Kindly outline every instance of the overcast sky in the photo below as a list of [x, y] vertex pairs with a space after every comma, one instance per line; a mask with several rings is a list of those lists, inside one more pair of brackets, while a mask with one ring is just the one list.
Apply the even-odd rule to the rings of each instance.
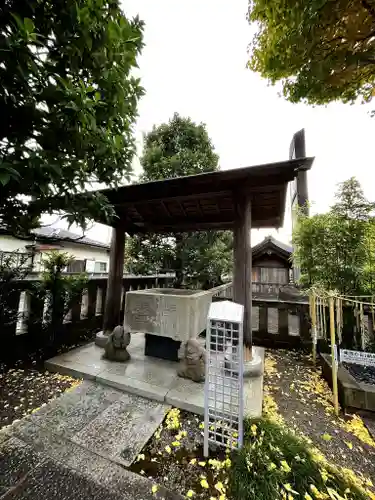
[[[279, 94], [280, 88], [269, 86], [266, 81], [246, 68], [247, 48], [254, 30], [246, 21], [247, 0], [123, 0], [122, 5], [127, 16], [139, 15], [145, 22], [145, 47], [139, 61], [139, 71], [146, 94], [140, 102], [136, 134], [137, 140], [141, 143], [142, 132], [150, 130], [153, 125], [168, 121], [175, 111], [194, 120], [206, 123], [208, 132], [219, 155], [221, 169], [227, 169], [287, 159], [290, 141], [294, 132], [304, 127], [306, 131], [307, 155], [316, 157], [308, 178], [310, 199], [313, 204], [313, 212], [324, 212], [332, 202], [336, 184], [354, 175], [362, 184], [368, 197], [375, 200], [374, 185], [375, 119], [368, 115], [373, 106], [334, 104], [325, 107], [315, 107], [287, 103]], [[106, 228], [97, 225], [87, 235], [98, 240], [108, 241], [110, 233]], [[290, 240], [290, 213], [287, 209], [285, 227], [275, 236], [284, 241]], [[252, 239], [255, 244], [271, 231], [253, 231]]]

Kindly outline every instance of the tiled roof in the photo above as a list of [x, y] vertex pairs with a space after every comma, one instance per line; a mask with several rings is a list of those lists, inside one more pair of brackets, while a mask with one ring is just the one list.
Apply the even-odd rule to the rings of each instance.
[[252, 248], [253, 253], [256, 252], [260, 251], [264, 248], [269, 244], [271, 244], [279, 248], [284, 252], [291, 254], [292, 254], [293, 250], [292, 246], [291, 246], [276, 239], [272, 236], [267, 236], [264, 240], [259, 243]]
[[84, 236], [78, 235], [70, 231], [64, 229], [48, 227], [40, 227], [31, 231], [37, 238], [45, 239], [49, 239], [55, 241], [66, 241], [73, 242], [77, 244], [81, 244], [89, 246], [100, 247], [100, 248], [109, 249], [109, 245], [98, 241], [93, 240]]

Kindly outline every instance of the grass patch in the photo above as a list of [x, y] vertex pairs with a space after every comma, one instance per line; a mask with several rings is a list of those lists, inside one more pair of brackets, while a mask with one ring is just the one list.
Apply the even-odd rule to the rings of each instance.
[[367, 484], [347, 469], [339, 469], [329, 463], [319, 451], [278, 423], [265, 418], [245, 421], [244, 447], [233, 457], [229, 481], [232, 499], [249, 500], [301, 499], [308, 500], [322, 499], [343, 500], [356, 500], [375, 499], [375, 495], [366, 487], [371, 485]]

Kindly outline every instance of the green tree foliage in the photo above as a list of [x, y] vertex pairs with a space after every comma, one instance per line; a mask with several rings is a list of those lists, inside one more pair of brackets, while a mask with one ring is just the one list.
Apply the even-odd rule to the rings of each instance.
[[300, 283], [306, 286], [317, 285], [329, 290], [337, 290], [341, 293], [350, 295], [375, 293], [375, 222], [372, 216], [375, 204], [366, 199], [359, 183], [354, 177], [340, 184], [336, 196], [336, 200], [329, 212], [308, 217], [302, 213], [298, 213], [297, 224], [293, 236], [294, 258], [301, 271]]
[[135, 150], [132, 128], [137, 112], [137, 102], [143, 91], [133, 71], [142, 46], [143, 23], [137, 18], [128, 20], [120, 9], [118, 0], [61, 0], [51, 1], [29, 0], [8, 0], [0, 5], [0, 224], [16, 231], [25, 231], [38, 224], [39, 214], [65, 208], [69, 222], [75, 221], [84, 227], [86, 219], [102, 211], [108, 216], [113, 213], [105, 198], [95, 193], [73, 200], [74, 194], [84, 190], [88, 183], [97, 182], [112, 186], [131, 175], [131, 161]]
[[[176, 274], [175, 286], [197, 286], [207, 288], [220, 284], [222, 275], [229, 272], [232, 266], [232, 244], [231, 233], [215, 231], [183, 233], [164, 236], [158, 235], [136, 236], [130, 239], [126, 247], [126, 265], [128, 270], [138, 273], [146, 273], [169, 269], [175, 270]], [[203, 124], [197, 125], [190, 119], [175, 114], [169, 122], [156, 127], [144, 137], [144, 152], [140, 162], [143, 168], [142, 181], [148, 181], [190, 175], [218, 170], [218, 157], [214, 150], [212, 143]]]
[[371, 101], [375, 80], [375, 6], [373, 0], [340, 0], [334, 1], [320, 0], [249, 0], [249, 20], [258, 28], [251, 43], [249, 67], [273, 83], [281, 81], [285, 98], [293, 102], [304, 100], [311, 104], [323, 104], [336, 100], [352, 102], [359, 97], [366, 101]]

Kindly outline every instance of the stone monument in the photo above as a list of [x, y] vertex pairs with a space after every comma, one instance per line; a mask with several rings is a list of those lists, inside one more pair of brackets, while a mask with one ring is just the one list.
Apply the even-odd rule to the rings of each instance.
[[127, 361], [130, 359], [130, 355], [128, 351], [127, 352], [127, 347], [130, 343], [131, 336], [128, 328], [118, 325], [114, 329], [108, 337], [108, 339], [105, 345], [105, 351], [102, 358], [114, 361]]
[[184, 350], [184, 356], [180, 363], [178, 370], [178, 376], [185, 378], [191, 379], [195, 382], [200, 382], [204, 381], [205, 376], [205, 372], [206, 352], [204, 348], [197, 339], [190, 339], [185, 343]]

